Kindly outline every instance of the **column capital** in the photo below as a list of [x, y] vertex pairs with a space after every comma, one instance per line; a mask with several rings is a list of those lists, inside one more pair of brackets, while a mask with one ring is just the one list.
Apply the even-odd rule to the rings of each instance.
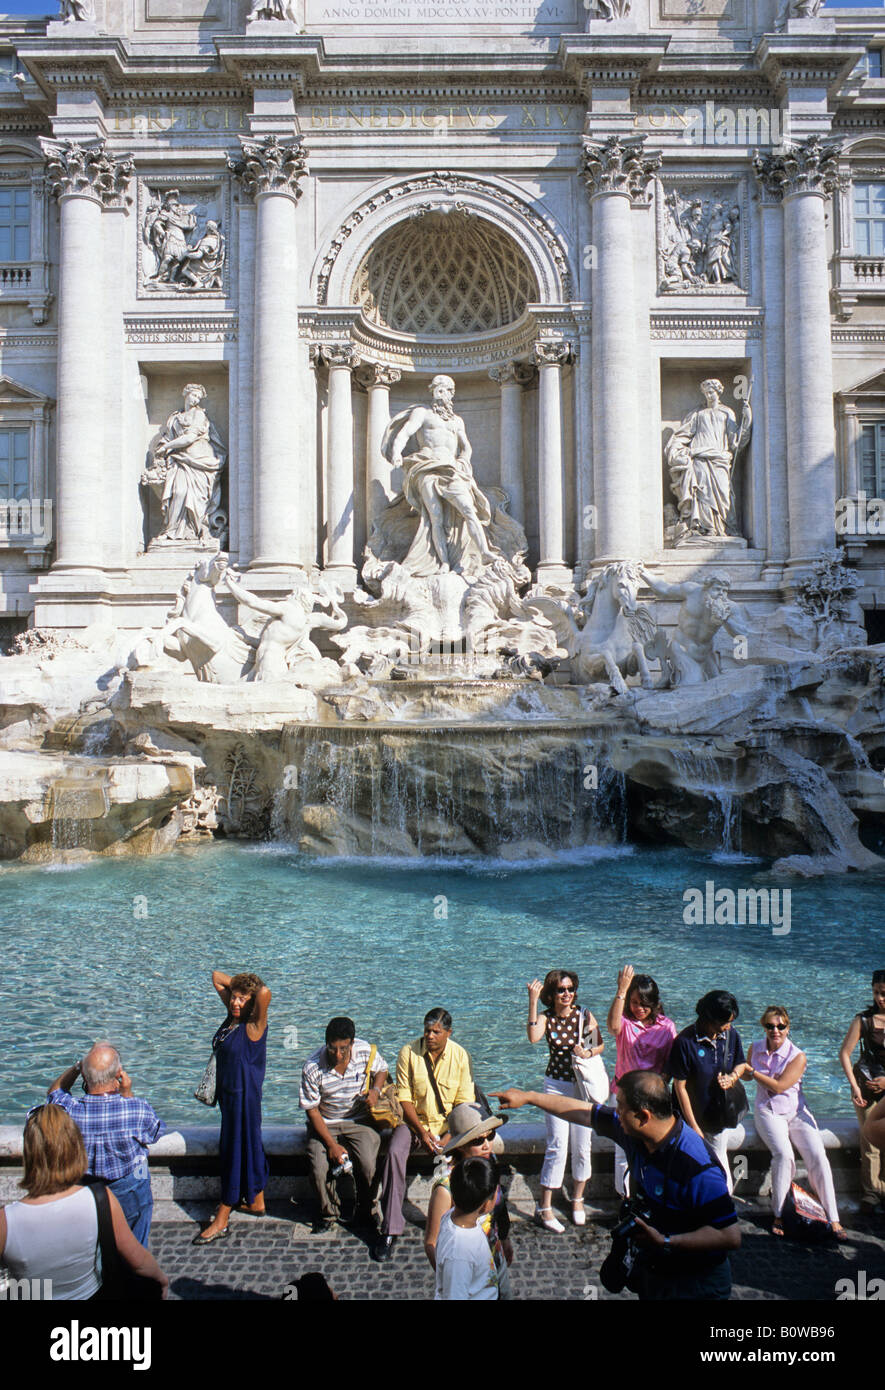
[[605, 193], [627, 195], [634, 201], [643, 197], [650, 179], [660, 167], [663, 157], [659, 154], [648, 154], [644, 152], [645, 135], [624, 137], [613, 134], [603, 143], [598, 143], [587, 137], [583, 138], [582, 172], [590, 197]]
[[360, 366], [362, 361], [353, 344], [349, 343], [315, 345], [312, 351], [312, 357], [316, 365], [322, 364], [329, 368], [344, 368], [351, 371]]
[[489, 377], [501, 385], [509, 384], [524, 385], [533, 377], [533, 367], [527, 362], [515, 360], [496, 365], [490, 368], [488, 372]]
[[786, 146], [782, 149], [753, 156], [754, 173], [767, 195], [781, 197], [799, 193], [811, 193], [823, 197], [830, 195], [842, 183], [838, 163], [843, 143], [837, 139], [824, 139], [818, 135], [812, 135], [803, 141]]
[[262, 194], [271, 193], [287, 196], [297, 202], [303, 191], [303, 181], [307, 174], [307, 152], [302, 135], [281, 140], [276, 134], [270, 134], [259, 140], [240, 137], [243, 154], [242, 160], [228, 159], [228, 166], [240, 180], [245, 194], [254, 198]]
[[561, 367], [569, 361], [571, 354], [571, 344], [561, 340], [541, 340], [534, 344], [532, 350], [532, 361], [537, 367], [548, 366], [554, 366]]
[[93, 199], [104, 208], [125, 207], [131, 200], [127, 195], [129, 181], [136, 169], [131, 155], [110, 155], [104, 140], [81, 143], [74, 141], [41, 138], [40, 143], [46, 162], [47, 179], [50, 193], [55, 197], [78, 196]]
[[399, 382], [402, 377], [402, 370], [383, 363], [365, 363], [359, 369], [359, 384], [368, 390], [377, 387], [389, 388]]

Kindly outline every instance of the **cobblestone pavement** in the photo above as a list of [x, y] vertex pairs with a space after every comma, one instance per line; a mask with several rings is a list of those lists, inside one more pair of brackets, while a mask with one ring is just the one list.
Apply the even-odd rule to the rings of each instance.
[[[339, 1227], [328, 1233], [311, 1235], [309, 1209], [271, 1203], [269, 1217], [261, 1220], [234, 1215], [231, 1236], [201, 1251], [190, 1244], [201, 1226], [178, 1221], [153, 1224], [150, 1247], [170, 1280], [170, 1297], [183, 1300], [282, 1299], [288, 1284], [307, 1271], [320, 1270], [341, 1299], [422, 1300], [433, 1298], [433, 1276], [423, 1251], [423, 1228], [416, 1208], [408, 1212], [412, 1217], [389, 1262], [378, 1266], [369, 1256], [368, 1236]], [[769, 1215], [745, 1207], [741, 1212], [743, 1239], [741, 1249], [732, 1259], [735, 1300], [777, 1299], [834, 1300], [839, 1279], [885, 1277], [885, 1218], [848, 1217], [849, 1242], [810, 1246], [772, 1237]], [[633, 1294], [611, 1295], [599, 1285], [598, 1270], [609, 1249], [608, 1228], [614, 1221], [613, 1210], [579, 1230], [570, 1226], [562, 1236], [548, 1234], [524, 1218], [513, 1217], [515, 1260], [511, 1270], [514, 1297], [525, 1300], [633, 1299]]]

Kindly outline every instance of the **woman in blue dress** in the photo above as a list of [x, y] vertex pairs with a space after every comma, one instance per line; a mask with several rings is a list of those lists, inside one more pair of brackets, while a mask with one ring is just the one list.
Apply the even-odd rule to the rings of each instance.
[[227, 1019], [215, 1034], [212, 1045], [217, 1067], [216, 1091], [221, 1115], [219, 1150], [221, 1169], [221, 1202], [211, 1224], [193, 1240], [195, 1245], [206, 1245], [229, 1235], [229, 1218], [233, 1208], [258, 1217], [265, 1214], [264, 1192], [269, 1171], [261, 1134], [261, 1097], [266, 1065], [267, 1022], [271, 991], [257, 975], [249, 973], [231, 977], [220, 971], [213, 971], [212, 982], [227, 1010]]

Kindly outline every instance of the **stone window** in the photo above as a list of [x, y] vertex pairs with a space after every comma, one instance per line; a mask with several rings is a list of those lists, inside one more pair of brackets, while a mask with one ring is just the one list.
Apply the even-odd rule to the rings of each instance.
[[885, 421], [881, 420], [875, 422], [862, 424], [860, 434], [861, 485], [868, 497], [885, 497]]
[[854, 190], [854, 211], [855, 253], [864, 256], [878, 256], [885, 255], [885, 182], [862, 182], [856, 184]]
[[42, 569], [47, 564], [53, 537], [53, 508], [49, 492], [49, 420], [53, 403], [48, 397], [5, 376], [0, 376], [0, 551], [24, 549], [29, 567]]
[[30, 430], [0, 428], [0, 502], [23, 499], [30, 495]]
[[46, 196], [42, 159], [38, 164], [36, 152], [0, 147], [0, 302], [26, 303], [36, 324], [45, 322], [53, 296], [49, 291], [48, 218], [49, 201]]
[[31, 190], [25, 185], [4, 188], [0, 187], [0, 262], [21, 262], [30, 260]]

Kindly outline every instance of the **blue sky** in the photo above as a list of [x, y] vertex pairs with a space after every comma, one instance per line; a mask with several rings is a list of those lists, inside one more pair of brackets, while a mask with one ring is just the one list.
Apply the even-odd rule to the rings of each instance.
[[[52, 0], [0, 0], [0, 12], [12, 15], [23, 15], [38, 16], [57, 13], [57, 7]], [[835, 8], [856, 7], [858, 0], [825, 0], [825, 8]], [[885, 0], [859, 0], [866, 8], [874, 7], [885, 8]]]

